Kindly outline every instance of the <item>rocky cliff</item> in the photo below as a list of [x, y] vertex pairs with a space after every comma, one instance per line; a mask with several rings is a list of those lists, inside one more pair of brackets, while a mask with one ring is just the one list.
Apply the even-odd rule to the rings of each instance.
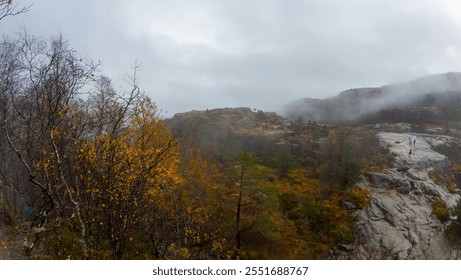
[[366, 259], [459, 259], [461, 255], [459, 251], [454, 250], [445, 236], [444, 231], [447, 225], [447, 221], [441, 221], [434, 213], [434, 202], [439, 201], [449, 209], [453, 209], [460, 198], [458, 189], [449, 191], [447, 185], [454, 182], [436, 180], [434, 174], [449, 174], [445, 177], [454, 180], [451, 174], [451, 164], [446, 156], [440, 154], [433, 150], [434, 147], [455, 140], [448, 136], [407, 133], [390, 133], [382, 132], [377, 134], [381, 145], [389, 149], [394, 157], [392, 167], [381, 172], [373, 172], [365, 174], [359, 186], [366, 189], [370, 192], [370, 203], [367, 207], [352, 214], [354, 219], [357, 236], [354, 244], [345, 246], [339, 250], [339, 258]]

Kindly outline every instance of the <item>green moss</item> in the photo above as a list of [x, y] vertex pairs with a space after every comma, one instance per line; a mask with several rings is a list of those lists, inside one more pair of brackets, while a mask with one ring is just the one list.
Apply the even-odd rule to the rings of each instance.
[[338, 244], [349, 244], [353, 242], [354, 240], [354, 234], [352, 230], [348, 225], [347, 227], [334, 228], [333, 232], [332, 232]]

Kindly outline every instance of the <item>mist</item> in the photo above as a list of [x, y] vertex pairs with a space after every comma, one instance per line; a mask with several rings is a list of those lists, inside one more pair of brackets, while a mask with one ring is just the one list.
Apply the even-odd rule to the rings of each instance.
[[35, 3], [28, 13], [3, 19], [0, 28], [3, 35], [12, 36], [24, 27], [37, 37], [47, 38], [61, 33], [73, 48], [83, 56], [102, 62], [100, 70], [111, 79], [115, 87], [124, 87], [125, 78], [136, 61], [141, 64], [138, 75], [140, 84], [168, 117], [176, 113], [210, 108], [239, 107], [244, 106], [269, 111], [279, 110], [281, 104], [304, 97], [327, 98], [335, 95], [344, 89], [388, 84], [426, 75], [451, 71], [461, 71], [459, 60], [461, 49], [459, 2], [434, 0], [416, 1], [365, 1], [361, 0], [343, 1], [336, 0], [288, 1], [277, 0], [265, 1], [179, 1], [139, 0], [135, 3], [118, 0], [82, 1], [21, 0], [23, 4]]
[[370, 115], [378, 112], [384, 110], [416, 106], [426, 106], [430, 97], [432, 102], [443, 102], [450, 103], [448, 95], [461, 96], [461, 72], [449, 72], [444, 74], [431, 75], [406, 82], [387, 85], [380, 87], [361, 88], [345, 90], [334, 97], [323, 99], [317, 99], [307, 98], [291, 102], [284, 107], [284, 116], [291, 119], [299, 119], [324, 122], [329, 123], [345, 123], [356, 122]]

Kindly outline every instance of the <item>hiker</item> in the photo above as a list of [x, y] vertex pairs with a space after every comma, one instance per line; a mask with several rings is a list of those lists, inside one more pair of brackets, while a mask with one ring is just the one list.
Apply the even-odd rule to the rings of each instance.
[[410, 149], [409, 152], [409, 156], [413, 155], [412, 154], [412, 149]]

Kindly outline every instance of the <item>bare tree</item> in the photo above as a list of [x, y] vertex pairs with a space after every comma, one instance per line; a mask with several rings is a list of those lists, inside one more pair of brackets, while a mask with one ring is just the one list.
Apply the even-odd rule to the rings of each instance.
[[30, 253], [38, 244], [40, 235], [44, 232], [56, 230], [65, 221], [74, 217], [81, 222], [77, 193], [70, 188], [68, 163], [71, 159], [67, 157], [69, 143], [73, 141], [71, 133], [72, 121], [72, 106], [85, 85], [92, 80], [96, 65], [90, 61], [77, 56], [76, 52], [69, 47], [61, 35], [48, 42], [31, 36], [23, 32], [17, 40], [5, 38], [0, 53], [2, 66], [7, 66], [1, 74], [2, 81], [7, 81], [1, 91], [2, 103], [2, 130], [11, 154], [16, 155], [16, 163], [19, 168], [14, 172], [11, 168], [8, 172], [20, 173], [25, 178], [16, 186], [14, 181], [4, 183], [22, 195], [25, 204], [32, 209], [28, 220], [18, 228], [25, 240], [26, 251]]
[[24, 13], [28, 11], [32, 5], [24, 6], [19, 6], [18, 4], [14, 3], [13, 4], [13, 0], [0, 0], [0, 20], [4, 19], [5, 17], [17, 15]]

